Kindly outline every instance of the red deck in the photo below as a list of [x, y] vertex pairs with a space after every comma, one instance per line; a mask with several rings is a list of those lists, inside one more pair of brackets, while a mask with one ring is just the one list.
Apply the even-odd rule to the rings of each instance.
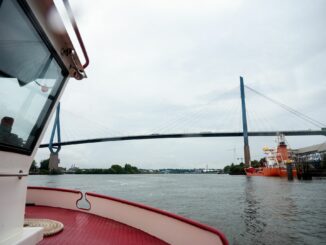
[[123, 245], [140, 244], [144, 245], [149, 244], [168, 244], [160, 240], [139, 230], [112, 220], [86, 213], [66, 209], [40, 206], [27, 206], [26, 211], [25, 218], [46, 218], [56, 220], [62, 222], [64, 225], [64, 230], [58, 234], [50, 237], [46, 237], [40, 244], [83, 244], [87, 245], [96, 244], [114, 244]]

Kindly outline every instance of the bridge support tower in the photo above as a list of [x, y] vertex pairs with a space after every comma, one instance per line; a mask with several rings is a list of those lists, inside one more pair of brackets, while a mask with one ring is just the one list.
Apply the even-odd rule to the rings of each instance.
[[[59, 156], [59, 152], [61, 148], [61, 144], [60, 146], [61, 140], [60, 120], [60, 101], [57, 106], [55, 118], [54, 123], [51, 134], [50, 142], [48, 147], [50, 151], [49, 168], [50, 174], [53, 170], [55, 171], [59, 169], [59, 165], [60, 161]], [[54, 141], [55, 134], [57, 134], [57, 139], [58, 145], [56, 146], [53, 145]]]
[[244, 147], [244, 160], [246, 165], [250, 165], [248, 166], [251, 167], [250, 152], [249, 142], [248, 137], [248, 133], [247, 120], [246, 111], [245, 94], [243, 77], [240, 76], [240, 92], [241, 96], [242, 112], [242, 119], [243, 129]]

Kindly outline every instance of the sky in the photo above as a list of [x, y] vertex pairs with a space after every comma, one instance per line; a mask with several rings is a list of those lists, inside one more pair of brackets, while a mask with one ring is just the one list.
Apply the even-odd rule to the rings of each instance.
[[[246, 85], [319, 121], [326, 124], [325, 96], [326, 92], [326, 34], [325, 30], [326, 16], [326, 2], [322, 0], [280, 0], [272, 1], [250, 0], [181, 0], [113, 1], [101, 0], [95, 1], [70, 0], [76, 19], [90, 58], [90, 64], [86, 71], [88, 78], [82, 81], [70, 80], [61, 101], [62, 140], [128, 135], [179, 132], [241, 131], [239, 76], [243, 76]], [[61, 166], [69, 168], [72, 164], [84, 168], [104, 168], [112, 165], [129, 163], [141, 168], [221, 168], [232, 162], [238, 163], [243, 156], [243, 138], [187, 138], [103, 143], [63, 147], [60, 153]], [[249, 131], [268, 130], [318, 129], [313, 125], [309, 124], [267, 101], [246, 89]], [[262, 147], [275, 145], [275, 137], [249, 138], [252, 158], [259, 159], [263, 156]], [[306, 137], [287, 137], [290, 148], [296, 148], [321, 143], [326, 140], [324, 136]], [[40, 149], [35, 157], [39, 161], [48, 157], [48, 149]], [[51, 126], [42, 142], [48, 142]]]

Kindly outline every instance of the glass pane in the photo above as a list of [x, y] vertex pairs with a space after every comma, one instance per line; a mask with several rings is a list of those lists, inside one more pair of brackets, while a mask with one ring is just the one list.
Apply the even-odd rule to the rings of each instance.
[[64, 80], [61, 69], [26, 16], [15, 1], [5, 0], [0, 3], [0, 121], [0, 145], [26, 149], [30, 151], [40, 133], [40, 129], [43, 125], [48, 111], [55, 98], [61, 84]]

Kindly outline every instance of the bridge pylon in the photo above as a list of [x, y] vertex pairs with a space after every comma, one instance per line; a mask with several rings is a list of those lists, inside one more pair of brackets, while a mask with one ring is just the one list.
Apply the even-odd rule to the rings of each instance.
[[243, 129], [244, 147], [244, 156], [245, 164], [250, 166], [251, 168], [250, 152], [248, 132], [247, 121], [246, 111], [245, 94], [243, 77], [240, 76], [240, 92], [241, 96], [242, 112], [242, 119]]
[[[59, 153], [61, 149], [61, 144], [60, 146], [61, 140], [60, 120], [60, 102], [59, 102], [56, 109], [56, 113], [53, 127], [52, 129], [50, 141], [48, 147], [50, 151], [49, 166], [50, 173], [53, 170], [58, 170], [60, 161], [59, 157]], [[57, 135], [57, 143], [58, 144], [54, 145], [54, 137], [56, 133]]]

